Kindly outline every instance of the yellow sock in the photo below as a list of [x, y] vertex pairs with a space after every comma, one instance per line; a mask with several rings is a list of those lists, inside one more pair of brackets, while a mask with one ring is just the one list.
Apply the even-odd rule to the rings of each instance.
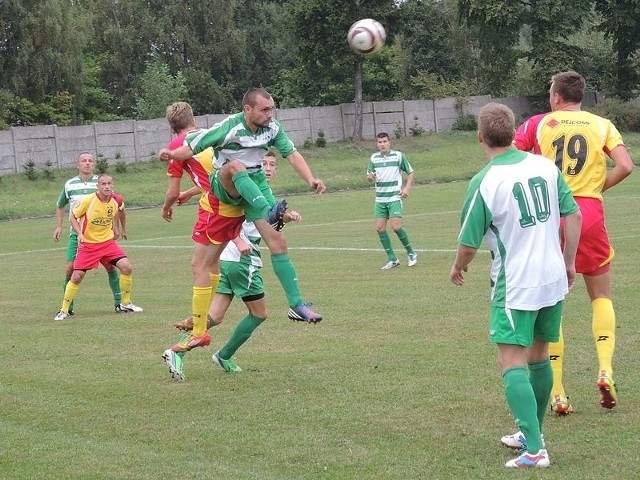
[[211, 302], [212, 290], [212, 286], [207, 287], [193, 287], [192, 308], [193, 325], [192, 336], [202, 336], [206, 330], [207, 322], [206, 322], [209, 306]]
[[215, 274], [213, 273], [209, 273], [212, 290], [212, 297], [215, 292], [219, 283], [219, 282], [221, 275], [220, 273]]
[[61, 310], [67, 313], [69, 312], [69, 308], [70, 304], [73, 300], [78, 292], [79, 286], [78, 284], [75, 284], [70, 281], [66, 284]]
[[549, 344], [549, 357], [553, 372], [553, 386], [551, 394], [551, 399], [556, 395], [566, 396], [563, 384], [563, 367], [564, 345], [564, 341], [562, 328], [561, 326], [559, 341]]
[[132, 275], [127, 275], [121, 274], [119, 284], [120, 282], [121, 296], [122, 294], [121, 300], [124, 305], [131, 303]]
[[598, 298], [592, 301], [592, 310], [593, 314], [592, 321], [592, 329], [596, 347], [599, 364], [599, 370], [606, 370], [608, 375], [612, 378], [612, 363], [615, 346], [615, 327], [616, 323], [613, 305], [611, 300], [607, 298]]

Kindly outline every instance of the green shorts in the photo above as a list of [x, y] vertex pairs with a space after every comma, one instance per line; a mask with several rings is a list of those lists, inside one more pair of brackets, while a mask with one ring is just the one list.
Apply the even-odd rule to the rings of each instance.
[[401, 199], [397, 201], [382, 203], [384, 202], [376, 202], [375, 205], [374, 212], [375, 218], [391, 218], [395, 217], [400, 218], [402, 217], [403, 209], [403, 203]]
[[70, 233], [69, 238], [68, 244], [66, 252], [66, 258], [67, 262], [73, 262], [77, 256], [78, 244], [78, 239], [77, 234], [74, 229], [74, 231]]
[[535, 311], [511, 310], [503, 307], [491, 307], [489, 339], [492, 343], [511, 344], [529, 347], [533, 344], [533, 340], [537, 339], [548, 342], [555, 342], [559, 341], [563, 300], [554, 305]]
[[264, 297], [264, 286], [260, 268], [244, 262], [222, 261], [220, 263], [221, 276], [216, 292], [241, 298], [244, 301], [255, 300]]
[[[263, 217], [261, 211], [257, 209], [243, 198], [234, 198], [229, 195], [220, 183], [218, 179], [218, 170], [210, 175], [210, 181], [213, 194], [222, 202], [233, 205], [241, 205], [245, 213], [245, 219], [252, 222]], [[266, 200], [271, 205], [275, 204], [276, 200], [266, 178], [263, 169], [249, 174], [250, 179], [258, 186]]]

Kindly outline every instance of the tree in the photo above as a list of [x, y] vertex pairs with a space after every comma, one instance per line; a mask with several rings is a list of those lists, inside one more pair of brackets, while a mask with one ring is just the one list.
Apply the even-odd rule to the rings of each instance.
[[251, 87], [262, 86], [271, 91], [276, 82], [279, 73], [293, 69], [297, 64], [293, 39], [287, 27], [289, 19], [288, 10], [282, 1], [258, 0], [238, 0], [235, 16], [235, 23], [244, 39], [243, 60], [234, 65], [233, 71], [234, 81], [239, 94], [243, 93]]
[[[470, 64], [470, 53], [461, 42], [463, 36], [457, 33], [462, 30], [467, 31], [464, 27], [455, 25], [456, 20], [455, 13], [448, 8], [444, 8], [441, 1], [406, 0], [398, 5], [395, 22], [394, 63], [398, 77], [397, 82], [401, 89], [402, 98], [420, 98], [430, 94], [424, 89], [425, 83], [435, 82], [443, 87], [444, 93], [448, 86], [455, 90], [455, 84], [467, 77], [465, 65]], [[456, 91], [448, 91], [444, 96], [456, 95]], [[425, 98], [435, 98], [433, 95]]]
[[62, 126], [66, 126], [74, 124], [73, 107], [73, 97], [67, 92], [59, 92], [53, 95], [47, 97], [41, 102], [35, 103], [25, 98], [15, 96], [11, 92], [4, 90], [0, 90], [0, 129], [4, 129], [10, 126], [27, 126], [53, 124]]
[[196, 113], [207, 113], [230, 107], [226, 99], [233, 96], [224, 91], [222, 96], [212, 97], [202, 93], [213, 93], [206, 83], [194, 83], [195, 80], [207, 81], [212, 80], [222, 86], [233, 85], [233, 69], [236, 63], [241, 62], [243, 38], [234, 24], [235, 0], [91, 0], [95, 33], [93, 48], [96, 58], [100, 60], [100, 85], [114, 95], [118, 103], [116, 114], [134, 116], [137, 90], [137, 79], [143, 75], [148, 62], [160, 62], [167, 65], [172, 76], [181, 73], [184, 77], [187, 89], [187, 100], [191, 102]]
[[584, 57], [585, 46], [572, 44], [569, 39], [575, 34], [580, 31], [585, 24], [591, 22], [593, 18], [593, 2], [582, 0], [564, 0], [560, 3], [556, 0], [536, 0], [525, 12], [524, 23], [530, 26], [531, 38], [531, 50], [528, 57], [533, 61], [535, 76], [540, 79], [539, 83], [541, 91], [546, 91], [552, 75], [558, 72], [577, 68], [576, 64]]
[[518, 56], [517, 46], [519, 37], [519, 33], [525, 13], [525, 8], [520, 0], [495, 0], [491, 1], [477, 0], [459, 0], [458, 4], [460, 21], [465, 23], [476, 32], [480, 54], [480, 61], [478, 77], [481, 92], [499, 95], [503, 92], [504, 86], [513, 74]]
[[611, 39], [606, 37], [603, 31], [596, 30], [592, 27], [583, 27], [583, 30], [569, 38], [569, 42], [579, 47], [583, 53], [579, 58], [576, 58], [572, 68], [584, 76], [589, 90], [611, 92], [615, 90], [614, 70], [616, 65], [612, 60], [616, 56]]
[[[354, 103], [356, 108], [354, 138], [361, 138], [362, 102], [475, 94], [511, 95], [545, 93], [551, 74], [573, 68], [584, 75], [590, 88], [610, 90], [623, 99], [636, 96], [640, 82], [640, 0], [399, 0], [0, 0], [0, 81], [7, 104], [2, 108], [0, 124], [33, 124], [45, 120], [63, 124], [153, 115], [160, 103], [181, 98], [190, 102], [196, 114], [234, 111], [247, 87], [264, 86], [272, 93], [279, 107], [289, 107]], [[368, 17], [381, 21], [387, 32], [387, 45], [377, 54], [364, 56], [355, 54], [347, 47], [346, 34], [353, 21]], [[155, 77], [159, 85], [147, 83]]]
[[[300, 73], [306, 81], [293, 84], [303, 90], [295, 92], [305, 105], [316, 105], [333, 104], [354, 101], [356, 109], [355, 118], [354, 138], [358, 139], [362, 137], [362, 116], [361, 109], [365, 85], [360, 83], [360, 79], [364, 79], [363, 68], [371, 59], [356, 55], [348, 47], [346, 37], [350, 24], [362, 18], [373, 18], [386, 25], [393, 12], [393, 2], [389, 0], [291, 0], [288, 4], [291, 16], [291, 31], [300, 61]], [[374, 97], [376, 92], [367, 92]], [[392, 35], [388, 35], [389, 42]]]
[[159, 118], [164, 116], [166, 111], [167, 106], [176, 101], [184, 99], [187, 91], [184, 77], [180, 72], [176, 76], [172, 76], [167, 65], [158, 61], [147, 62], [145, 70], [138, 83], [138, 92], [136, 96], [136, 105], [137, 117], [143, 119]]
[[170, 38], [163, 40], [163, 48], [158, 51], [170, 67], [172, 72], [183, 71], [187, 80], [188, 97], [196, 113], [208, 113], [214, 111], [228, 111], [236, 108], [237, 97], [244, 92], [244, 85], [239, 87], [235, 73], [238, 66], [244, 62], [245, 37], [236, 23], [237, 0], [152, 0], [158, 10], [164, 12], [163, 17], [157, 21], [167, 26]]
[[[602, 15], [602, 21], [599, 25], [600, 29], [612, 39], [617, 59], [613, 62], [614, 86], [614, 94], [623, 99], [631, 99], [637, 95], [640, 82], [640, 75], [637, 57], [640, 46], [640, 0], [596, 0], [596, 11]], [[637, 62], [634, 64], [634, 57]]]
[[48, 96], [64, 91], [75, 96], [83, 91], [83, 52], [88, 32], [83, 9], [74, 6], [67, 0], [6, 0], [0, 3], [0, 84], [12, 91], [16, 96], [26, 98], [33, 102], [41, 102]]
[[151, 9], [148, 2], [140, 0], [87, 0], [92, 14], [93, 24], [93, 35], [91, 41], [91, 50], [94, 58], [98, 63], [99, 85], [111, 94], [115, 100], [111, 113], [132, 119], [135, 115], [136, 100], [135, 96], [136, 78], [142, 74], [147, 61], [153, 60], [151, 47], [156, 44], [156, 37], [168, 29], [163, 25], [156, 25], [154, 13]]
[[487, 93], [498, 95], [504, 94], [507, 87], [514, 76], [518, 59], [527, 58], [531, 61], [534, 76], [537, 80], [539, 92], [545, 91], [551, 74], [571, 68], [583, 56], [582, 49], [568, 41], [569, 37], [580, 30], [586, 21], [590, 20], [592, 12], [592, 3], [584, 0], [565, 0], [561, 2], [554, 0], [539, 0], [528, 2], [517, 0], [458, 0], [460, 19], [478, 32], [478, 42], [481, 60], [480, 69], [480, 84], [485, 87]]
[[84, 85], [83, 94], [76, 97], [78, 106], [77, 119], [80, 123], [87, 122], [105, 122], [118, 120], [122, 118], [114, 113], [116, 103], [112, 94], [99, 84], [100, 70], [100, 63], [92, 54], [86, 54], [84, 58]]

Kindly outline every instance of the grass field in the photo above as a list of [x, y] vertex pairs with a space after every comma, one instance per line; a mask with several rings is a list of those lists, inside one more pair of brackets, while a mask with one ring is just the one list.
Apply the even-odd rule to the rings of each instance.
[[[77, 314], [61, 323], [51, 320], [61, 303], [64, 247], [50, 240], [56, 222], [51, 217], [0, 222], [0, 260], [4, 277], [0, 315], [0, 406], [0, 479], [110, 479], [222, 478], [241, 479], [621, 479], [637, 478], [640, 451], [636, 425], [640, 425], [640, 370], [637, 272], [640, 266], [637, 247], [640, 236], [640, 180], [637, 173], [606, 196], [609, 231], [617, 253], [614, 263], [614, 288], [618, 325], [615, 368], [621, 404], [609, 412], [598, 405], [595, 351], [591, 334], [589, 304], [581, 282], [568, 297], [564, 328], [567, 345], [566, 385], [577, 414], [564, 419], [548, 416], [544, 431], [553, 467], [541, 472], [506, 471], [501, 465], [514, 454], [498, 445], [500, 436], [515, 429], [503, 396], [495, 348], [487, 342], [488, 280], [489, 255], [482, 251], [473, 263], [465, 287], [455, 288], [447, 279], [456, 244], [459, 210], [467, 182], [415, 186], [406, 205], [405, 226], [420, 256], [416, 268], [401, 267], [387, 272], [378, 270], [385, 260], [373, 228], [373, 191], [357, 190], [289, 197], [290, 205], [304, 215], [303, 222], [285, 230], [305, 295], [326, 318], [318, 325], [295, 324], [286, 319], [286, 301], [267, 260], [264, 272], [270, 316], [236, 357], [244, 372], [230, 375], [212, 364], [209, 356], [222, 345], [245, 310], [241, 303], [232, 306], [224, 324], [214, 330], [212, 346], [189, 353], [185, 363], [186, 383], [173, 382], [159, 356], [177, 337], [171, 323], [189, 314], [191, 293], [191, 232], [196, 206], [179, 207], [170, 225], [161, 220], [159, 208], [129, 210], [129, 240], [122, 243], [134, 265], [134, 302], [146, 308], [143, 314], [115, 315], [104, 269], [88, 273], [77, 298]], [[166, 185], [160, 178], [160, 199]]]

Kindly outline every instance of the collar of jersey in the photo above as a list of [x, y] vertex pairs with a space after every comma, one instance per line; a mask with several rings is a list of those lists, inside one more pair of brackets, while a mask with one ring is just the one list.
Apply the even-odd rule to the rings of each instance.
[[493, 158], [491, 163], [495, 165], [507, 165], [519, 163], [521, 161], [526, 157], [527, 153], [514, 148], [506, 152], [498, 155]]

